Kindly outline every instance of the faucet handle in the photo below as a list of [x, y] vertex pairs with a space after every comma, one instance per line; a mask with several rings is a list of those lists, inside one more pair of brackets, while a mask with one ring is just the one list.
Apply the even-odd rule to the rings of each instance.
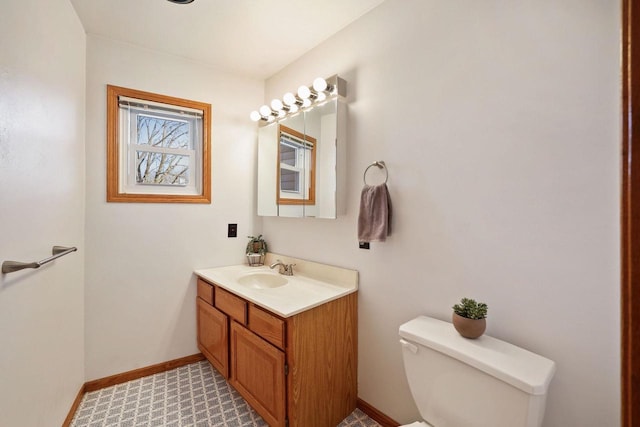
[[289, 275], [289, 276], [293, 275], [293, 266], [297, 265], [295, 264], [290, 264], [284, 266], [285, 275]]

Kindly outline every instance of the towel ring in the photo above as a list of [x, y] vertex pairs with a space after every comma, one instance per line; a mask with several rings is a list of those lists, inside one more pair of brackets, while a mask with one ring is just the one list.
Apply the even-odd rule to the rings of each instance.
[[378, 167], [379, 169], [383, 169], [385, 173], [385, 179], [384, 184], [386, 184], [388, 180], [388, 169], [387, 169], [384, 161], [375, 161], [366, 168], [363, 175], [363, 180], [365, 185], [368, 185], [366, 181], [366, 175], [369, 169], [374, 166]]

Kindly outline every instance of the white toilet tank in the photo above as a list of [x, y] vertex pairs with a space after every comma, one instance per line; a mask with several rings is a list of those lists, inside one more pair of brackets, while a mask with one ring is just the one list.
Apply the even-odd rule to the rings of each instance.
[[427, 317], [421, 316], [400, 326], [400, 334], [406, 374], [413, 397], [422, 417], [433, 427], [541, 427], [544, 414], [547, 389], [555, 371], [555, 362], [513, 345], [486, 335], [474, 340], [461, 337], [450, 323]]

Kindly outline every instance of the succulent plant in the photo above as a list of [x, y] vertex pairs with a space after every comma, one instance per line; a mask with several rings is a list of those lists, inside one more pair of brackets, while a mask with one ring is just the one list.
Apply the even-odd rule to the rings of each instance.
[[486, 318], [487, 314], [488, 306], [484, 303], [479, 303], [472, 299], [466, 298], [462, 298], [459, 304], [455, 304], [452, 308], [453, 308], [454, 312], [460, 316], [470, 319], [482, 319]]

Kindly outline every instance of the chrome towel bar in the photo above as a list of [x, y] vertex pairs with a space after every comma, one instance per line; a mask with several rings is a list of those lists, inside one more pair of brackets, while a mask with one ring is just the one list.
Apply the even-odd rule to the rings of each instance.
[[2, 264], [2, 274], [10, 273], [13, 272], [28, 268], [38, 268], [54, 260], [77, 250], [78, 248], [74, 247], [52, 246], [52, 256], [47, 258], [40, 261], [28, 263], [12, 261], [4, 261]]

